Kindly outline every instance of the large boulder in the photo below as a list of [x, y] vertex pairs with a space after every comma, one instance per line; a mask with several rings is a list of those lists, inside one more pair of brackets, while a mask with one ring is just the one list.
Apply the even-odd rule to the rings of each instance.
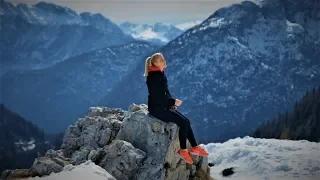
[[39, 176], [40, 174], [34, 170], [32, 169], [16, 169], [14, 170], [6, 170], [1, 173], [0, 178], [1, 179], [19, 179], [31, 177]]
[[39, 173], [41, 175], [48, 175], [52, 173], [52, 172], [57, 173], [63, 170], [63, 167], [66, 165], [71, 163], [69, 163], [64, 161], [58, 158], [39, 157], [37, 157], [34, 162], [31, 168], [32, 169]]
[[106, 170], [111, 174], [117, 179], [126, 180], [130, 180], [134, 178], [134, 177], [141, 165], [146, 156], [146, 153], [136, 148], [129, 143], [125, 141], [121, 140], [114, 140], [107, 148], [106, 146], [105, 153], [106, 153], [99, 165], [100, 166]]
[[[201, 180], [212, 179], [210, 176], [210, 170], [208, 166], [208, 158], [204, 157], [192, 156], [194, 164], [190, 166], [185, 163], [177, 154], [178, 149], [180, 148], [178, 135], [179, 127], [175, 124], [171, 122], [167, 123], [160, 120], [150, 115], [147, 110], [145, 105], [136, 105], [134, 104], [129, 107], [129, 113], [124, 119], [121, 127], [116, 139], [120, 139], [131, 143], [135, 147], [147, 153], [147, 158], [143, 163], [135, 177], [138, 180], [142, 179], [165, 180], [174, 180], [201, 179]], [[187, 147], [190, 148], [189, 142], [187, 142]]]

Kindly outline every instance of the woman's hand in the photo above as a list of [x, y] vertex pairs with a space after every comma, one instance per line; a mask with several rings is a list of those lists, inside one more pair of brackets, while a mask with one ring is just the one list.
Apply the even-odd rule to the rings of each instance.
[[182, 101], [178, 99], [175, 99], [175, 104], [173, 105], [178, 106], [180, 106], [182, 103]]
[[172, 108], [174, 110], [178, 109], [176, 108], [178, 107], [174, 105]]

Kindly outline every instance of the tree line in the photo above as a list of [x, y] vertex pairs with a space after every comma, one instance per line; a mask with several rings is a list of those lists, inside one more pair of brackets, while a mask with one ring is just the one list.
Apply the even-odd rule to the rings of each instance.
[[320, 142], [320, 85], [318, 88], [314, 88], [306, 93], [300, 100], [295, 102], [294, 108], [292, 112], [279, 112], [277, 116], [271, 120], [265, 122], [260, 125], [254, 132], [251, 136], [258, 138], [274, 138], [279, 139], [302, 140], [307, 140], [315, 142]]

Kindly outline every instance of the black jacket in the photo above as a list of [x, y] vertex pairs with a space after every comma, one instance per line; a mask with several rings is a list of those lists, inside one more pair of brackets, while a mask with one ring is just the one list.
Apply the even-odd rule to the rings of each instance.
[[147, 86], [149, 95], [148, 96], [148, 108], [149, 112], [156, 109], [157, 110], [166, 110], [172, 108], [173, 105], [174, 107], [175, 102], [175, 98], [172, 97], [168, 89], [167, 80], [165, 73], [160, 71], [152, 71], [148, 72], [148, 75], [146, 81]]

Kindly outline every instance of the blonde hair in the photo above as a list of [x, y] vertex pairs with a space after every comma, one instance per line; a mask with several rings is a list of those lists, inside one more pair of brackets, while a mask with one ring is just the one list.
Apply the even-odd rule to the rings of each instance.
[[145, 62], [145, 71], [143, 76], [148, 76], [148, 70], [149, 66], [155, 65], [155, 61], [156, 63], [157, 61], [159, 58], [159, 56], [161, 61], [162, 59], [165, 63], [166, 61], [163, 55], [161, 54], [163, 53], [158, 52], [156, 53], [155, 53], [151, 56], [148, 57]]

